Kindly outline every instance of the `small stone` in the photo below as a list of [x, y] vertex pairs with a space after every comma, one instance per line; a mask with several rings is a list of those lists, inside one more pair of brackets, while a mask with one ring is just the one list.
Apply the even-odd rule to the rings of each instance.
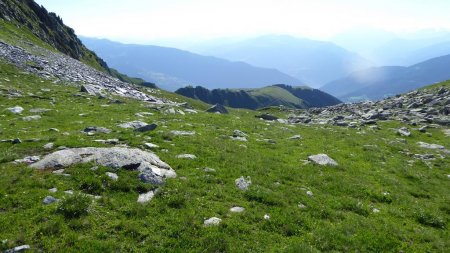
[[234, 130], [233, 132], [233, 136], [236, 137], [247, 137], [249, 136], [245, 133], [239, 130]]
[[299, 202], [298, 207], [301, 209], [306, 209], [306, 206], [304, 204], [300, 203]]
[[142, 204], [145, 203], [149, 202], [153, 197], [154, 197], [155, 193], [154, 191], [149, 191], [149, 192], [142, 194], [139, 195], [137, 202]]
[[159, 148], [159, 146], [155, 144], [151, 143], [144, 143], [145, 147], [149, 148], [150, 149], [154, 149]]
[[21, 114], [24, 110], [24, 108], [20, 106], [14, 106], [16, 107], [8, 108], [6, 109], [9, 110], [11, 113], [16, 114]]
[[306, 193], [309, 197], [313, 197], [314, 195], [312, 191], [307, 191]]
[[54, 145], [54, 143], [48, 143], [44, 145], [43, 148], [49, 150], [49, 149], [53, 149]]
[[18, 144], [22, 143], [21, 139], [17, 138], [12, 140], [12, 144]]
[[224, 114], [228, 114], [228, 110], [222, 105], [221, 104], [217, 104], [213, 106], [207, 110], [206, 111], [206, 112], [215, 113]]
[[265, 220], [270, 220], [270, 215], [269, 214], [265, 214], [264, 217]]
[[43, 201], [44, 206], [45, 205], [48, 205], [58, 201], [59, 200], [51, 196], [46, 196]]
[[22, 159], [15, 160], [14, 163], [22, 163], [31, 164], [36, 162], [40, 160], [40, 157], [38, 156], [29, 156], [27, 157], [26, 157]]
[[118, 176], [116, 173], [106, 172], [106, 175], [111, 179], [114, 181], [117, 181], [119, 177]]
[[249, 141], [245, 138], [247, 137], [234, 136], [230, 136], [231, 139], [234, 140], [239, 141], [246, 142]]
[[147, 125], [134, 129], [136, 130], [134, 131], [141, 132], [146, 132], [155, 130], [157, 128], [157, 124], [153, 124], [155, 123]]
[[58, 169], [60, 170], [56, 170], [51, 173], [55, 174], [63, 174], [65, 170], [63, 169]]
[[204, 221], [204, 225], [205, 227], [214, 226], [218, 226], [221, 222], [222, 220], [221, 219], [216, 217], [211, 217], [213, 218], [210, 218]]
[[33, 115], [31, 116], [27, 116], [22, 118], [22, 120], [27, 121], [32, 121], [41, 119], [41, 116], [39, 115]]
[[381, 211], [379, 209], [375, 208], [373, 208], [372, 211], [374, 213], [378, 213]]
[[20, 245], [22, 246], [18, 246], [11, 249], [9, 249], [3, 252], [6, 253], [12, 253], [23, 252], [27, 250], [31, 249], [30, 245]]
[[69, 195], [73, 195], [74, 194], [73, 190], [67, 190], [63, 192], [67, 194]]
[[245, 208], [236, 206], [237, 207], [232, 207], [230, 210], [230, 212], [236, 213], [240, 213], [245, 211]]
[[216, 170], [212, 168], [205, 167], [204, 169], [203, 167], [203, 171], [206, 172], [216, 172]]
[[409, 128], [403, 127], [399, 129], [398, 128], [397, 132], [399, 135], [407, 137], [411, 136], [411, 132], [407, 129]]
[[441, 145], [435, 144], [430, 144], [423, 142], [417, 142], [417, 143], [421, 148], [434, 149], [445, 149], [445, 147]]
[[336, 166], [338, 165], [336, 161], [335, 161], [327, 155], [325, 154], [319, 154], [317, 155], [312, 155], [308, 157], [308, 160], [313, 162], [319, 165], [330, 166]]
[[192, 136], [196, 134], [196, 132], [194, 131], [179, 131], [173, 130], [175, 131], [171, 131], [170, 134], [176, 136]]
[[56, 128], [50, 128], [49, 131], [54, 132], [59, 132], [60, 130]]
[[181, 155], [177, 155], [176, 158], [181, 159], [187, 159], [194, 160], [198, 158], [194, 155], [190, 154], [179, 154]]
[[244, 191], [248, 190], [249, 186], [252, 184], [251, 179], [249, 176], [245, 179], [242, 175], [241, 177], [235, 180], [235, 186], [241, 190], [245, 190]]
[[291, 140], [298, 140], [302, 139], [301, 135], [295, 135], [289, 138]]
[[52, 188], [48, 190], [50, 191], [48, 192], [55, 193], [57, 192], [57, 188]]

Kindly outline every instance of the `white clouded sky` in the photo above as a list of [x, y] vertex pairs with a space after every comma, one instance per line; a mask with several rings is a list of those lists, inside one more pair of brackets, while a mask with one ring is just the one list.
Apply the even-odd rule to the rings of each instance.
[[429, 28], [443, 28], [450, 29], [450, 0], [125, 0], [36, 0], [50, 11], [55, 12], [80, 35], [113, 39], [125, 42], [143, 42], [168, 39], [203, 39], [219, 37], [248, 36], [267, 34], [286, 34], [316, 38], [325, 38], [342, 31], [357, 27], [367, 27], [378, 28], [399, 33], [408, 32]]

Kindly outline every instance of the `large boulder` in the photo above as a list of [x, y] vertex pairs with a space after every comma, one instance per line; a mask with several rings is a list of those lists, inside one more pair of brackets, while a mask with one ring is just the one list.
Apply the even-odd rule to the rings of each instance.
[[319, 165], [330, 166], [336, 166], [338, 165], [336, 161], [335, 161], [327, 155], [325, 154], [319, 154], [317, 155], [312, 155], [308, 157], [308, 160], [313, 162]]
[[130, 170], [136, 170], [140, 171], [140, 178], [145, 179], [144, 182], [158, 184], [163, 183], [163, 178], [169, 178], [176, 177], [176, 173], [169, 165], [162, 161], [160, 159], [156, 154], [138, 149], [121, 148], [117, 147], [109, 148], [96, 148], [89, 147], [85, 148], [77, 148], [61, 150], [48, 155], [41, 160], [29, 166], [38, 169], [58, 169], [70, 166], [75, 164], [93, 162], [96, 164], [114, 169], [118, 169], [122, 168]]

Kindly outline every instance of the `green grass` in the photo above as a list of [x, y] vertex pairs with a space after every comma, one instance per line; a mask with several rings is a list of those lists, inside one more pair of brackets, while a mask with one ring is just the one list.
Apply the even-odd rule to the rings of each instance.
[[[34, 251], [97, 252], [121, 251], [126, 252], [373, 252], [446, 252], [450, 247], [448, 226], [450, 207], [449, 181], [450, 163], [448, 158], [440, 158], [426, 163], [412, 158], [413, 154], [436, 153], [440, 151], [424, 150], [415, 145], [417, 141], [440, 144], [450, 148], [449, 140], [439, 128], [428, 129], [429, 135], [412, 129], [412, 136], [401, 142], [394, 129], [404, 126], [396, 122], [380, 123], [380, 131], [367, 128], [352, 129], [330, 126], [289, 126], [278, 123], [270, 123], [254, 118], [258, 112], [232, 109], [229, 115], [207, 114], [167, 115], [139, 101], [121, 98], [124, 104], [108, 104], [109, 100], [86, 96], [75, 96], [80, 88], [55, 84], [24, 73], [9, 65], [0, 63], [0, 139], [21, 138], [22, 144], [0, 143], [0, 251], [22, 244], [30, 244]], [[153, 142], [161, 147], [154, 152], [177, 172], [178, 178], [169, 179], [152, 201], [144, 205], [136, 203], [139, 194], [156, 188], [139, 181], [137, 172], [118, 169], [119, 180], [115, 183], [104, 174], [110, 169], [102, 167], [90, 171], [94, 164], [80, 164], [66, 169], [70, 177], [58, 176], [47, 170], [39, 171], [31, 169], [24, 165], [15, 165], [9, 162], [28, 155], [43, 155], [49, 152], [41, 146], [49, 142], [68, 147], [107, 146], [93, 140], [116, 138], [128, 146], [142, 148], [144, 142]], [[116, 127], [121, 121], [141, 120], [159, 125], [156, 131], [139, 133]], [[303, 162], [310, 154], [326, 153], [340, 164], [336, 167], [321, 167]], [[187, 101], [197, 109], [206, 109], [208, 105], [163, 91], [156, 91], [158, 96], [168, 97], [179, 102]], [[88, 126], [100, 126], [112, 129], [113, 133], [88, 136], [79, 132]], [[19, 118], [30, 115], [31, 108], [47, 108], [53, 110], [41, 114], [42, 120], [27, 122]], [[247, 192], [239, 191], [233, 181], [240, 176], [250, 176], [253, 183]], [[233, 141], [229, 137], [236, 128], [249, 134], [248, 142]], [[88, 202], [80, 195], [71, 197], [63, 192], [71, 189], [77, 194], [93, 194], [103, 198]], [[223, 220], [219, 227], [203, 227], [203, 220], [214, 216]], [[193, 137], [176, 137], [168, 134], [172, 130], [197, 131]], [[13, 115], [4, 109], [18, 105], [25, 107], [23, 115]], [[58, 203], [43, 206], [42, 201], [48, 194], [62, 200]], [[198, 160], [181, 160], [174, 157], [186, 153], [196, 154]], [[20, 98], [9, 98], [5, 95], [12, 89], [19, 90], [24, 96]], [[247, 209], [242, 214], [230, 213], [228, 209], [237, 205]], [[146, 111], [155, 114], [146, 118], [137, 118], [134, 114]], [[302, 134], [303, 140], [288, 140], [292, 135]], [[204, 172], [203, 167], [215, 168], [216, 172]], [[48, 189], [58, 187], [58, 193], [50, 193]], [[35, 143], [26, 141], [33, 138], [41, 139]], [[263, 220], [264, 214], [270, 214], [270, 220]], [[273, 139], [277, 144], [269, 143], [263, 139]], [[308, 190], [314, 193], [313, 198], [306, 195]], [[306, 205], [305, 210], [298, 207], [299, 203]], [[48, 131], [57, 127], [61, 132]], [[379, 209], [380, 213], [373, 213], [373, 208]]]

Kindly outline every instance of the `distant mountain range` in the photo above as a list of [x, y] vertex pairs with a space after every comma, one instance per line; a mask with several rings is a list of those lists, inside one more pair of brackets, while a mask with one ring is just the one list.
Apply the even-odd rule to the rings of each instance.
[[347, 77], [336, 80], [325, 85], [320, 89], [346, 101], [356, 101], [368, 99], [373, 100], [381, 99], [385, 97], [407, 92], [426, 85], [450, 79], [450, 55], [446, 55], [428, 60], [408, 67], [395, 66], [371, 68], [353, 73]]
[[255, 66], [277, 69], [287, 74], [302, 80], [308, 85], [312, 87], [318, 87], [326, 83], [349, 74], [357, 70], [363, 69], [372, 66], [372, 63], [355, 53], [349, 51], [332, 43], [301, 38], [297, 38], [285, 35], [268, 35], [241, 41], [214, 41], [198, 46], [194, 49], [197, 53], [210, 55], [230, 60], [246, 62]]
[[341, 103], [341, 101], [334, 97], [326, 93], [319, 90], [306, 87], [294, 87], [280, 84], [261, 88], [251, 89], [219, 89], [209, 90], [201, 86], [193, 87], [191, 86], [183, 88], [177, 90], [176, 93], [184, 96], [200, 100], [207, 103], [214, 104], [218, 103], [224, 105], [235, 108], [257, 109], [272, 106], [278, 106], [282, 105], [287, 107], [296, 108], [301, 108], [320, 107], [334, 105]]
[[255, 67], [243, 62], [234, 62], [209, 56], [204, 56], [173, 48], [127, 44], [123, 44], [102, 39], [96, 39], [81, 37], [83, 43], [89, 48], [94, 51], [108, 63], [112, 67], [130, 76], [135, 76], [156, 84], [161, 88], [172, 91], [188, 85], [201, 85], [211, 89], [218, 88], [254, 88], [261, 87], [275, 83], [284, 83], [292, 85], [299, 85], [304, 84], [298, 79], [290, 76], [274, 69]]

